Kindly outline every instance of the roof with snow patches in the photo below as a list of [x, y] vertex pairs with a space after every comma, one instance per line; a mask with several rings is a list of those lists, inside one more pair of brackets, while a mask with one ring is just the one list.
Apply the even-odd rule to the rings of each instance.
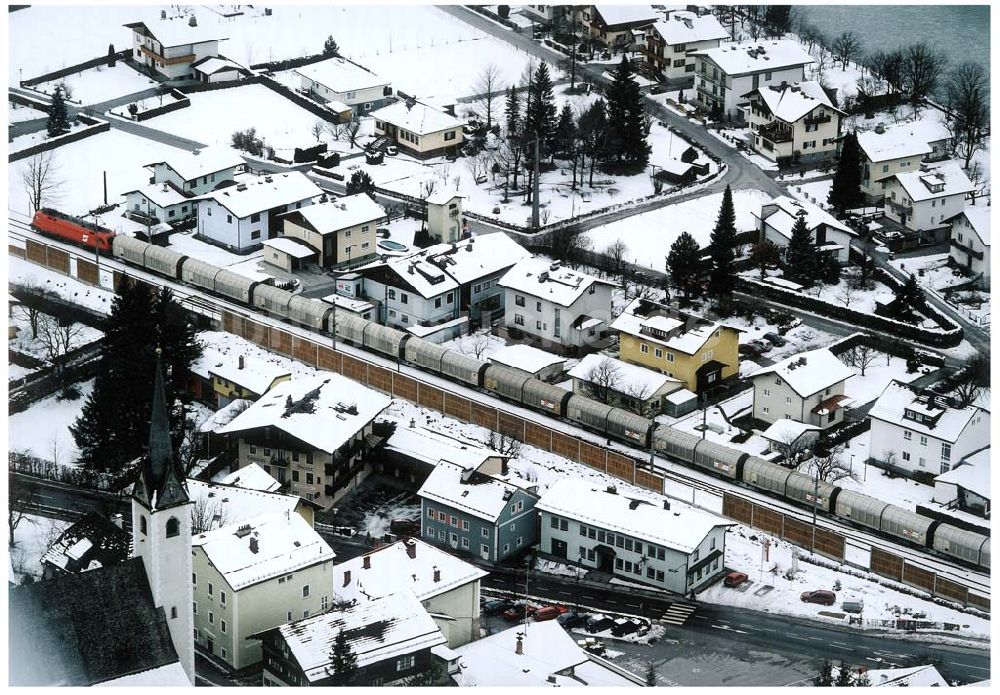
[[239, 154], [231, 148], [220, 146], [212, 146], [193, 152], [178, 150], [171, 153], [169, 161], [152, 162], [143, 166], [149, 168], [162, 163], [176, 171], [185, 181], [190, 181], [199, 177], [243, 166], [245, 162]]
[[65, 530], [41, 558], [42, 565], [47, 564], [67, 572], [76, 573], [116, 564], [129, 558], [131, 551], [132, 535], [102, 516], [92, 512]]
[[928, 120], [909, 123], [902, 123], [889, 126], [881, 133], [871, 130], [857, 133], [858, 145], [871, 162], [881, 162], [910, 156], [919, 157], [928, 154], [932, 151], [930, 144], [951, 138], [950, 132], [943, 123]]
[[273, 385], [275, 381], [290, 376], [291, 372], [287, 369], [270, 362], [253, 357], [245, 356], [230, 356], [226, 355], [212, 361], [204, 367], [210, 374], [233, 383], [255, 394], [262, 395]]
[[[949, 406], [946, 397], [920, 394], [919, 389], [914, 390], [901, 382], [893, 380], [885, 388], [869, 412], [870, 417], [922, 434], [930, 435], [938, 439], [954, 443], [974, 418], [982, 416], [989, 418], [989, 413], [975, 406], [955, 407]], [[908, 409], [921, 416], [922, 421], [904, 417]]]
[[613, 283], [567, 268], [544, 257], [525, 258], [512, 267], [499, 281], [499, 285], [524, 293], [529, 296], [543, 299], [568, 308], [593, 287], [600, 285], [614, 287]]
[[664, 305], [640, 298], [637, 298], [630, 303], [611, 325], [613, 329], [689, 355], [696, 354], [715, 333], [723, 329], [739, 330], [721, 323], [709, 321], [697, 315], [680, 312]]
[[316, 203], [288, 213], [285, 216], [297, 224], [305, 226], [318, 233], [324, 235], [367, 223], [373, 223], [387, 219], [387, 212], [366, 193], [358, 193], [322, 203]]
[[432, 502], [442, 503], [492, 523], [498, 519], [513, 496], [519, 489], [529, 494], [534, 494], [515, 484], [442, 459], [435, 467], [417, 493], [421, 497]]
[[295, 512], [302, 505], [311, 505], [316, 508], [315, 503], [293, 495], [238, 486], [231, 483], [207, 482], [189, 478], [187, 482], [190, 498], [195, 504], [193, 514], [205, 517], [200, 520], [196, 519], [196, 523], [207, 528], [216, 529], [236, 523], [241, 523], [264, 514], [278, 512]]
[[750, 377], [755, 380], [764, 375], [773, 374], [782, 379], [801, 397], [805, 398], [830, 387], [855, 375], [854, 370], [843, 363], [827, 347], [793, 355], [751, 374]]
[[267, 492], [275, 492], [281, 487], [281, 483], [270, 475], [258, 463], [251, 463], [246, 466], [220, 477], [216, 482], [225, 485], [230, 485], [246, 489]]
[[[840, 231], [851, 236], [857, 236], [856, 232], [817, 205], [807, 201], [799, 201], [787, 196], [780, 196], [763, 205], [762, 216], [766, 224], [784, 237], [790, 240], [792, 233], [792, 229], [800, 213], [805, 212], [806, 226], [811, 231], [816, 230], [821, 224], [830, 229]], [[765, 212], [771, 205], [778, 207], [775, 211]]]
[[783, 40], [751, 41], [723, 44], [718, 47], [695, 52], [691, 55], [706, 57], [729, 75], [740, 75], [761, 72], [768, 72], [813, 63], [813, 59], [805, 49], [795, 40]]
[[319, 83], [336, 93], [342, 94], [349, 92], [388, 85], [389, 81], [366, 69], [342, 58], [336, 57], [294, 69], [295, 72], [311, 81]]
[[384, 448], [434, 465], [441, 460], [445, 459], [466, 468], [477, 468], [491, 458], [504, 459], [509, 458], [478, 443], [465, 440], [421, 427], [415, 428], [399, 426], [386, 441]]

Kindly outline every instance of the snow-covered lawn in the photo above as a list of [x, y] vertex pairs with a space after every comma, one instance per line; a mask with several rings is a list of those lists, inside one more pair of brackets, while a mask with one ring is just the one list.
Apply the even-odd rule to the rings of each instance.
[[[709, 245], [711, 232], [718, 216], [723, 193], [716, 193], [669, 206], [590, 229], [588, 234], [596, 251], [602, 251], [620, 238], [628, 248], [627, 259], [635, 264], [658, 270], [662, 270], [671, 245], [680, 233], [685, 231], [691, 234], [703, 248]], [[746, 231], [756, 228], [754, 214], [760, 215], [761, 205], [771, 200], [768, 195], [755, 189], [733, 191], [734, 206], [736, 210], [737, 230]]]
[[8, 123], [16, 123], [31, 120], [47, 118], [47, 113], [30, 107], [18, 105], [11, 102], [8, 103]]
[[57, 394], [38, 401], [26, 410], [10, 416], [8, 420], [10, 450], [28, 453], [40, 458], [68, 466], [73, 466], [79, 451], [69, 430], [70, 426], [79, 415], [85, 401], [93, 389], [93, 379], [77, 384], [81, 395], [80, 399], [60, 401]]
[[504, 339], [490, 334], [488, 330], [482, 330], [463, 336], [459, 337], [441, 344], [444, 348], [456, 350], [461, 353], [487, 362], [490, 355], [507, 346]]
[[658, 416], [656, 420], [683, 431], [689, 432], [700, 436], [702, 432], [703, 416], [705, 424], [705, 438], [758, 456], [769, 449], [769, 442], [758, 434], [753, 434], [743, 443], [732, 443], [732, 438], [741, 432], [740, 428], [731, 425], [725, 420], [748, 414], [751, 410], [753, 403], [753, 389], [748, 389], [709, 408], [706, 414], [699, 409], [681, 418], [674, 418], [664, 415]]
[[[889, 262], [895, 267], [905, 272], [916, 274], [918, 283], [944, 300], [947, 295], [945, 291], [948, 287], [966, 282], [969, 279], [948, 265], [948, 254], [935, 254], [926, 256], [900, 258]], [[988, 321], [991, 313], [991, 293], [978, 289], [951, 292], [950, 301], [953, 308], [970, 320], [981, 322]]]
[[[854, 287], [855, 269], [850, 268], [842, 271], [841, 278], [837, 284], [824, 284], [818, 283], [811, 288], [801, 290], [801, 294], [821, 300], [828, 303], [849, 308], [855, 311], [870, 313], [874, 313], [876, 302], [889, 303], [894, 299], [895, 295], [891, 288], [869, 277], [869, 288], [860, 289]], [[761, 277], [759, 270], [743, 271], [742, 275], [749, 279], [760, 281]], [[779, 277], [781, 273], [769, 273], [767, 277]]]
[[54, 93], [56, 86], [63, 85], [69, 88], [71, 101], [86, 105], [99, 103], [145, 90], [158, 84], [154, 81], [138, 72], [123, 61], [118, 61], [113, 69], [103, 65], [48, 82], [37, 85], [32, 89], [48, 94]]
[[882, 469], [865, 463], [871, 456], [882, 457], [883, 451], [870, 452], [870, 432], [865, 432], [850, 440], [840, 453], [840, 461], [854, 471], [853, 475], [837, 482], [841, 487], [863, 493], [878, 499], [887, 501], [914, 512], [917, 505], [931, 501], [934, 496], [934, 486], [924, 484], [899, 476], [890, 478]]
[[830, 190], [832, 187], [832, 178], [822, 180], [799, 183], [794, 179], [786, 182], [787, 187], [792, 197], [808, 202], [814, 203], [825, 209]]
[[[123, 202], [122, 194], [148, 184], [150, 173], [143, 165], [158, 161], [167, 161], [180, 151], [167, 145], [113, 129], [52, 150], [53, 160], [60, 185], [48, 204], [68, 213], [82, 215], [104, 203], [103, 174], [107, 174], [108, 203]], [[8, 181], [9, 208], [28, 216], [30, 209], [27, 196], [18, 175], [27, 165], [30, 160], [22, 160], [11, 165]], [[116, 230], [130, 228], [116, 211], [102, 216], [101, 224]]]
[[37, 286], [69, 301], [103, 314], [110, 314], [114, 292], [109, 289], [97, 288], [38, 265], [10, 255], [8, 259], [8, 282], [29, 286]]
[[[16, 153], [49, 140], [47, 130], [43, 129], [36, 132], [20, 135], [12, 139], [8, 144], [8, 150], [10, 154]], [[70, 122], [70, 132], [72, 133], [85, 127], [84, 124], [77, 121]]]
[[271, 267], [263, 263], [263, 252], [259, 250], [247, 255], [234, 254], [220, 247], [195, 239], [192, 232], [170, 234], [168, 249], [178, 253], [196, 258], [219, 267], [223, 267], [248, 277], [258, 280], [263, 280], [273, 276], [265, 272]]
[[[31, 329], [27, 314], [22, 308], [16, 307], [13, 312], [11, 320], [20, 330], [17, 338], [9, 342], [9, 349], [22, 353], [43, 361], [47, 360], [48, 355], [40, 327], [39, 337], [33, 340], [31, 336]], [[79, 323], [75, 323], [67, 329], [72, 333], [69, 340], [68, 350], [72, 350], [100, 339], [103, 335], [103, 332], [95, 328]], [[54, 319], [43, 314], [39, 319], [40, 324]]]
[[[876, 399], [893, 379], [906, 383], [913, 381], [924, 374], [921, 370], [908, 374], [906, 367], [906, 360], [898, 357], [879, 355], [865, 370], [863, 377], [859, 367], [851, 367], [855, 372], [855, 376], [848, 379], [845, 384], [845, 395], [855, 400], [852, 407], [858, 407]], [[845, 361], [845, 356], [841, 355], [841, 360]]]
[[64, 530], [70, 526], [69, 522], [29, 514], [23, 517], [14, 531], [14, 544], [10, 549], [10, 564], [15, 582], [19, 584], [23, 576], [30, 575], [37, 580], [41, 579], [42, 573], [41, 557]]

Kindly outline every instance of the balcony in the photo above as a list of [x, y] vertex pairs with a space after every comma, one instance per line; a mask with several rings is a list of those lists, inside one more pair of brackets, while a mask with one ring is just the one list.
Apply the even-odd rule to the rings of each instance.
[[984, 251], [976, 251], [956, 239], [952, 238], [950, 244], [951, 246], [959, 249], [968, 254], [972, 258], [981, 261], [984, 259]]
[[832, 117], [828, 114], [813, 118], [808, 118], [804, 119], [804, 123], [808, 126], [813, 125], [820, 125], [832, 122]]
[[894, 212], [894, 215], [912, 217], [913, 211], [912, 206], [907, 206], [887, 199], [885, 202], [886, 207]]
[[194, 54], [190, 54], [168, 58], [151, 50], [145, 46], [140, 46], [140, 50], [155, 63], [161, 63], [167, 66], [192, 62], [196, 59]]
[[773, 122], [759, 128], [757, 132], [760, 136], [776, 144], [788, 142], [791, 142], [793, 138], [791, 128], [784, 124], [779, 122]]

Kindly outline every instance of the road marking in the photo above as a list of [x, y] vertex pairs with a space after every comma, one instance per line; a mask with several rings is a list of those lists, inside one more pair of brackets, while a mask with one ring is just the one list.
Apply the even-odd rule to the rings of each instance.
[[711, 620], [711, 618], [707, 616], [701, 615], [694, 615], [693, 617], [704, 620]]
[[718, 625], [713, 624], [711, 627], [729, 632], [741, 634], [747, 634], [746, 631], [735, 629], [728, 626]]
[[560, 594], [561, 595], [569, 596], [573, 595], [569, 592], [557, 591], [556, 593]]
[[787, 637], [801, 641], [809, 641], [805, 638], [799, 637], [794, 635], [788, 634]]
[[823, 638], [815, 637], [808, 637], [808, 639], [815, 641], [823, 641]]
[[753, 626], [751, 626], [746, 624], [740, 623], [736, 624], [739, 625], [740, 627], [749, 628]]
[[989, 671], [989, 669], [987, 668], [975, 666], [973, 665], [956, 662], [949, 662], [955, 665], [980, 670]]
[[770, 632], [777, 632], [777, 630], [763, 627], [760, 627], [757, 629]]
[[606, 602], [610, 604], [616, 604], [616, 602], [610, 599], [606, 599]]
[[631, 604], [627, 603], [624, 605], [631, 607], [639, 607], [639, 604]]
[[830, 644], [834, 645], [845, 646], [849, 646], [845, 644], [837, 642], [830, 642]]
[[842, 646], [837, 646], [831, 642], [830, 647], [838, 649], [848, 651], [855, 651], [855, 649], [850, 647]]

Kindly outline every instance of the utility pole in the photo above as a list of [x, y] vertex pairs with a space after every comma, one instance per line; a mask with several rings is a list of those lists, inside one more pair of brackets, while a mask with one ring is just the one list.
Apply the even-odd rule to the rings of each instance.
[[703, 440], [706, 438], [707, 422], [707, 406], [708, 402], [707, 393], [707, 389], [702, 395], [702, 426], [701, 437]]
[[815, 548], [817, 511], [818, 499], [819, 467], [817, 467], [815, 475], [814, 484], [813, 506], [812, 519], [812, 531], [810, 552], [814, 554]]
[[537, 130], [535, 134], [534, 149], [533, 176], [532, 205], [532, 227], [537, 230], [539, 225], [539, 138]]
[[524, 611], [524, 619], [525, 633], [527, 632], [529, 620], [528, 617], [528, 605], [529, 577], [531, 557], [530, 556], [525, 558], [525, 588]]

